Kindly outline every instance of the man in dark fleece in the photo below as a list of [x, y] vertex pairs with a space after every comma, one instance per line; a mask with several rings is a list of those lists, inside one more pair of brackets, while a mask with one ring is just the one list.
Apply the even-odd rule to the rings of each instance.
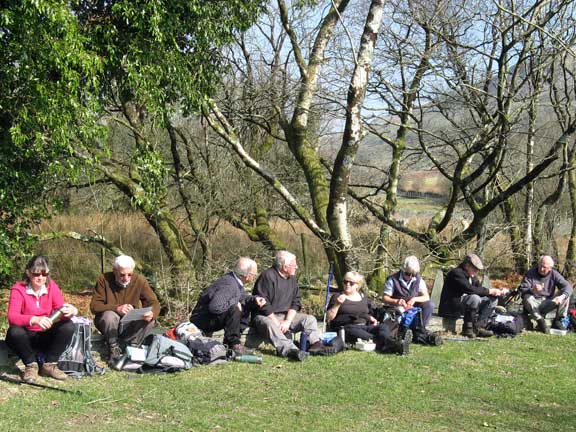
[[236, 263], [233, 271], [227, 273], [218, 279], [201, 293], [189, 320], [204, 332], [211, 332], [224, 329], [224, 343], [237, 354], [243, 354], [245, 349], [241, 342], [241, 321], [245, 312], [249, 312], [251, 307], [261, 307], [267, 302], [262, 297], [247, 295], [244, 287], [255, 279], [257, 272], [257, 265], [255, 261], [247, 257], [240, 257]]
[[295, 275], [298, 268], [295, 255], [287, 251], [279, 251], [276, 255], [274, 265], [262, 273], [255, 284], [253, 294], [262, 297], [266, 300], [266, 304], [259, 309], [253, 318], [253, 324], [259, 334], [269, 340], [276, 349], [278, 355], [300, 361], [306, 360], [308, 353], [300, 350], [286, 335], [290, 332], [305, 332], [311, 345], [308, 351], [311, 354], [331, 354], [331, 347], [325, 347], [320, 341], [316, 317], [299, 312], [301, 305], [300, 292]]

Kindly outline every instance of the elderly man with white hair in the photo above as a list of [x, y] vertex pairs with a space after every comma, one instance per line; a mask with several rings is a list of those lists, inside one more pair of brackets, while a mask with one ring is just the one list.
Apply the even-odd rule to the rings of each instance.
[[[134, 273], [135, 263], [131, 257], [126, 255], [119, 255], [113, 263], [113, 271], [101, 274], [96, 284], [90, 306], [91, 312], [95, 315], [94, 322], [96, 327], [105, 338], [109, 351], [109, 362], [114, 363], [123, 355], [123, 345], [139, 345], [152, 328], [154, 324], [154, 319], [160, 314], [160, 303], [151, 288], [147, 280], [144, 276]], [[151, 311], [145, 313], [141, 320], [130, 321], [125, 325], [121, 322], [121, 318], [133, 309], [141, 307], [152, 307]]]
[[[295, 255], [287, 251], [277, 251], [274, 266], [262, 272], [255, 284], [253, 295], [264, 298], [266, 302], [257, 312], [253, 319], [253, 324], [259, 334], [269, 340], [275, 348], [278, 355], [297, 361], [306, 360], [308, 353], [320, 355], [332, 354], [336, 352], [330, 347], [325, 347], [320, 340], [316, 317], [299, 312], [301, 307], [300, 290], [295, 276], [298, 268]], [[305, 332], [311, 345], [308, 352], [300, 350], [287, 335], [291, 332], [299, 332]]]
[[413, 337], [413, 342], [418, 343], [432, 345], [439, 345], [443, 342], [439, 336], [431, 333], [426, 329], [434, 309], [434, 305], [431, 301], [426, 284], [420, 274], [420, 266], [417, 256], [406, 256], [400, 271], [392, 275], [386, 280], [383, 297], [384, 302], [394, 306], [402, 312], [407, 311], [415, 307], [421, 308], [420, 319], [414, 320], [412, 325]]
[[562, 319], [567, 316], [569, 306], [569, 302], [573, 289], [571, 285], [558, 271], [554, 269], [554, 261], [551, 256], [544, 255], [539, 258], [538, 265], [530, 269], [524, 277], [519, 288], [522, 298], [525, 311], [531, 319], [536, 320], [539, 332], [545, 333], [549, 332], [548, 326], [545, 320], [547, 313], [555, 311], [556, 316], [553, 324], [555, 328], [565, 330]]

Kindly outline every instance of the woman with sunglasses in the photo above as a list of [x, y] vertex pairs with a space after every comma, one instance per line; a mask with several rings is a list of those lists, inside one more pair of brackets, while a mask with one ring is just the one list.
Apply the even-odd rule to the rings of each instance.
[[329, 330], [338, 331], [343, 327], [347, 343], [355, 343], [358, 339], [365, 340], [375, 340], [378, 351], [398, 353], [403, 355], [407, 354], [412, 335], [410, 331], [401, 339], [393, 336], [397, 330], [398, 324], [391, 320], [380, 323], [371, 315], [372, 307], [371, 301], [362, 294], [361, 290], [364, 284], [364, 278], [359, 272], [347, 272], [343, 278], [344, 289], [341, 294], [334, 294], [330, 299], [327, 311], [327, 318], [329, 322]]
[[[34, 382], [39, 374], [59, 380], [66, 380], [68, 376], [57, 367], [58, 359], [69, 343], [76, 327], [69, 319], [78, 313], [77, 308], [65, 302], [60, 288], [49, 276], [50, 271], [47, 258], [40, 256], [35, 256], [27, 264], [23, 280], [15, 283], [11, 289], [8, 310], [9, 328], [6, 337], [6, 342], [11, 349], [15, 351], [25, 366], [22, 381]], [[42, 365], [39, 370], [37, 352], [42, 352], [44, 356]], [[50, 315], [60, 310], [57, 317], [51, 319]]]

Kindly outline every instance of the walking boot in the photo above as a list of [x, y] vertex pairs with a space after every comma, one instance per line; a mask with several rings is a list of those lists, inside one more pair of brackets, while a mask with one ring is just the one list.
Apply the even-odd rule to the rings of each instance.
[[543, 318], [541, 318], [537, 320], [537, 330], [545, 334], [549, 334], [549, 328], [545, 319]]
[[480, 337], [485, 338], [494, 336], [494, 333], [490, 330], [487, 329], [488, 323], [487, 321], [483, 320], [482, 321], [476, 320], [474, 323], [474, 331], [477, 337]]
[[286, 355], [288, 359], [295, 361], [302, 362], [308, 359], [309, 355], [309, 353], [305, 351], [302, 351], [298, 349], [293, 349], [289, 351], [288, 351], [287, 355]]
[[51, 362], [49, 363], [44, 363], [40, 369], [40, 374], [46, 377], [50, 377], [54, 379], [63, 381], [68, 379], [68, 375], [58, 368], [57, 362]]
[[490, 337], [494, 336], [494, 333], [490, 330], [485, 329], [487, 328], [482, 327], [478, 326], [480, 327], [477, 327], [476, 332], [475, 331], [477, 337], [481, 337], [483, 338]]
[[35, 383], [38, 377], [38, 375], [39, 367], [37, 362], [33, 362], [24, 366], [26, 367], [25, 368], [22, 374], [22, 381], [29, 383]]
[[474, 332], [474, 328], [472, 323], [471, 321], [467, 321], [465, 320], [462, 327], [462, 336], [470, 338], [475, 338], [476, 336]]
[[464, 320], [462, 328], [462, 336], [470, 338], [475, 338], [476, 336], [475, 331], [475, 327], [474, 323], [476, 322], [477, 318], [477, 311], [472, 309], [466, 309], [464, 312]]

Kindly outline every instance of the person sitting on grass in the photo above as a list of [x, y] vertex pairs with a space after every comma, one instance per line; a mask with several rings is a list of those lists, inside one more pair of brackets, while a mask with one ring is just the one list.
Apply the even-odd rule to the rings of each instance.
[[420, 273], [420, 265], [416, 256], [407, 256], [400, 271], [387, 278], [384, 290], [383, 299], [385, 303], [393, 306], [400, 313], [419, 307], [421, 310], [413, 321], [410, 327], [413, 333], [413, 343], [417, 343], [427, 345], [440, 345], [444, 342], [441, 337], [428, 331], [427, 327], [435, 305], [431, 301], [426, 284]]
[[344, 288], [342, 293], [336, 293], [330, 298], [326, 314], [329, 324], [329, 330], [339, 332], [343, 327], [345, 334], [345, 343], [355, 343], [358, 339], [375, 341], [379, 351], [406, 355], [409, 351], [409, 345], [412, 339], [412, 333], [409, 329], [399, 338], [398, 333], [398, 325], [397, 321], [387, 320], [380, 324], [371, 314], [373, 304], [361, 291], [364, 285], [364, 277], [359, 272], [347, 272], [343, 279]]
[[238, 355], [245, 354], [245, 348], [241, 341], [241, 321], [245, 312], [248, 313], [252, 307], [260, 308], [266, 304], [265, 298], [257, 296], [250, 296], [245, 293], [244, 285], [252, 282], [257, 275], [257, 265], [255, 261], [246, 257], [240, 257], [236, 263], [233, 271], [226, 274], [218, 279], [202, 292], [191, 314], [190, 321], [204, 332], [211, 332], [224, 329], [224, 344]]
[[[124, 255], [119, 255], [113, 263], [113, 271], [101, 274], [97, 280], [90, 306], [91, 311], [95, 315], [94, 322], [96, 327], [104, 337], [109, 351], [109, 363], [114, 364], [122, 357], [124, 345], [139, 345], [154, 326], [154, 318], [158, 316], [160, 311], [160, 304], [145, 277], [134, 273], [135, 263], [131, 257]], [[141, 320], [130, 321], [125, 325], [120, 319], [133, 309], [140, 307], [151, 307], [152, 310], [144, 314]]]
[[[23, 280], [15, 283], [11, 288], [8, 309], [8, 317], [9, 327], [6, 337], [6, 343], [18, 356], [25, 365], [21, 380], [31, 383], [36, 381], [38, 374], [60, 380], [65, 380], [69, 377], [58, 368], [58, 359], [69, 344], [76, 328], [69, 318], [78, 314], [77, 308], [70, 304], [64, 302], [63, 294], [55, 281], [50, 278], [50, 271], [47, 258], [42, 256], [35, 256], [27, 264]], [[60, 310], [62, 316], [53, 320], [49, 318], [54, 312]], [[37, 356], [41, 352], [44, 356], [40, 369]]]
[[543, 333], [549, 333], [546, 317], [547, 313], [555, 310], [555, 319], [552, 326], [563, 331], [565, 327], [561, 320], [567, 316], [569, 305], [569, 300], [573, 290], [571, 285], [558, 271], [554, 269], [554, 260], [549, 256], [545, 255], [540, 257], [538, 265], [532, 268], [527, 272], [518, 288], [520, 292], [525, 312], [530, 319], [534, 319], [537, 323], [538, 330]]
[[[264, 306], [254, 312], [252, 322], [257, 332], [274, 346], [278, 355], [292, 360], [303, 361], [307, 359], [309, 353], [315, 355], [335, 354], [334, 348], [324, 346], [320, 340], [316, 317], [299, 312], [301, 305], [300, 290], [295, 276], [298, 268], [295, 255], [287, 251], [277, 251], [274, 265], [261, 273], [255, 284], [252, 294], [264, 298], [266, 302]], [[310, 346], [307, 352], [299, 349], [291, 339], [286, 336], [291, 332], [306, 332]]]

